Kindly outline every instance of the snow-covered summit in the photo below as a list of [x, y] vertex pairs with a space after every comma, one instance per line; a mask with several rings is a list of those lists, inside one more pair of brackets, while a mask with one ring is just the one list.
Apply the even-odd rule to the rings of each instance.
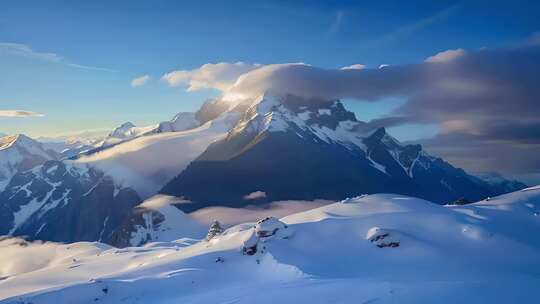
[[200, 126], [200, 122], [196, 119], [196, 114], [192, 112], [180, 112], [173, 117], [170, 121], [161, 122], [157, 128], [157, 132], [176, 132], [183, 131], [195, 128]]
[[329, 143], [340, 143], [346, 145], [352, 145], [363, 148], [362, 142], [359, 137], [360, 133], [354, 129], [361, 123], [356, 120], [355, 115], [351, 112], [347, 111], [339, 101], [332, 101], [312, 103], [308, 101], [300, 100], [296, 100], [292, 97], [278, 97], [267, 94], [260, 96], [254, 100], [252, 104], [244, 114], [241, 120], [230, 133], [229, 136], [233, 136], [242, 132], [261, 134], [265, 132], [283, 132], [290, 131], [295, 133], [298, 137], [303, 137], [304, 133], [312, 134], [319, 140]]
[[138, 127], [130, 122], [126, 122], [121, 125], [113, 130], [104, 140], [102, 147], [106, 147], [140, 136], [153, 131], [157, 126], [153, 125], [144, 127]]
[[0, 192], [3, 190], [11, 178], [18, 172], [30, 169], [48, 160], [56, 159], [60, 156], [53, 151], [47, 149], [39, 142], [23, 134], [19, 134], [17, 135], [6, 136], [0, 138]]

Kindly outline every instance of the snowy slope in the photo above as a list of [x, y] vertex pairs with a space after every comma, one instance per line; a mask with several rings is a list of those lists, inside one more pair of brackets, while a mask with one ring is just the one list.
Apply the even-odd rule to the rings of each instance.
[[536, 232], [540, 230], [540, 186], [465, 206], [447, 207], [410, 197], [388, 194], [362, 196], [285, 217], [279, 221], [271, 219], [258, 225], [258, 229], [266, 227], [265, 233], [255, 229], [253, 223], [235, 226], [207, 242], [182, 241], [152, 244], [120, 250], [96, 243], [56, 244], [18, 244], [13, 240], [3, 240], [0, 246], [0, 303], [280, 303], [534, 303], [540, 280], [540, 238]]
[[39, 165], [48, 160], [56, 159], [60, 156], [53, 151], [47, 149], [40, 143], [22, 134], [17, 135], [0, 137], [0, 192], [6, 187], [12, 177], [18, 172], [30, 169], [37, 165]]
[[150, 242], [168, 242], [176, 240], [180, 234], [182, 237], [202, 239], [206, 234], [206, 227], [197, 222], [174, 206], [176, 204], [188, 203], [190, 202], [174, 197], [161, 195], [157, 195], [148, 199], [133, 209], [132, 213], [129, 217], [113, 236], [112, 244], [120, 247], [133, 246], [138, 246]]
[[116, 182], [135, 189], [141, 197], [146, 198], [154, 194], [168, 181], [184, 169], [189, 163], [203, 152], [209, 144], [225, 136], [227, 132], [236, 122], [240, 114], [236, 112], [229, 112], [197, 128], [181, 132], [172, 132], [151, 134], [140, 136], [86, 156], [79, 157], [76, 162], [96, 167], [114, 178]]

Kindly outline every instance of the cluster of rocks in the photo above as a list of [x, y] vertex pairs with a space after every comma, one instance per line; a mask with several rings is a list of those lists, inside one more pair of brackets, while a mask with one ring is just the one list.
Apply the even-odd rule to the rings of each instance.
[[365, 238], [379, 248], [387, 248], [385, 247], [394, 248], [400, 246], [400, 242], [396, 237], [394, 233], [388, 230], [377, 227], [372, 227], [374, 228], [369, 229]]
[[260, 242], [266, 242], [271, 239], [276, 237], [284, 239], [290, 238], [292, 234], [292, 230], [284, 223], [278, 219], [274, 217], [268, 217], [257, 222], [253, 228], [253, 232], [250, 236], [244, 243], [242, 249], [242, 253], [245, 255], [253, 255], [257, 253]]

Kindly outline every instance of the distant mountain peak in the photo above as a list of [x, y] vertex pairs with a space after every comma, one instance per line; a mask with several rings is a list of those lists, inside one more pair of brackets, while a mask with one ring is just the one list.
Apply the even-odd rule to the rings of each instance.
[[23, 134], [17, 134], [15, 135], [11, 135], [5, 136], [0, 138], [0, 150], [9, 148], [10, 147], [16, 145], [39, 145], [39, 142]]
[[41, 143], [23, 134], [17, 134], [0, 138], [0, 192], [5, 187], [11, 178], [18, 172], [30, 169], [49, 160], [59, 159], [59, 154], [51, 150], [47, 150]]

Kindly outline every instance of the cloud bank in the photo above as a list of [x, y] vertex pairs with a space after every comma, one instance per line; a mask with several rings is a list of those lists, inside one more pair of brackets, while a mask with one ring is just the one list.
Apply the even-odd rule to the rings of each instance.
[[540, 43], [528, 43], [518, 47], [503, 49], [489, 49], [467, 52], [462, 49], [444, 51], [427, 58], [424, 62], [405, 65], [395, 65], [372, 69], [359, 66], [339, 69], [325, 69], [302, 63], [251, 65], [241, 63], [231, 64], [222, 63], [205, 65], [196, 70], [175, 72], [164, 76], [172, 85], [183, 84], [190, 90], [208, 88], [221, 89], [224, 99], [231, 100], [255, 97], [267, 93], [284, 96], [293, 95], [317, 102], [345, 98], [371, 102], [375, 102], [389, 98], [400, 98], [407, 101], [390, 116], [370, 121], [365, 127], [384, 126], [396, 126], [410, 123], [439, 125], [441, 132], [434, 138], [422, 141], [429, 151], [450, 160], [455, 164], [474, 171], [487, 171], [498, 170], [508, 173], [532, 173], [540, 171], [540, 76]]
[[192, 70], [179, 70], [168, 73], [163, 76], [162, 79], [172, 86], [186, 86], [188, 91], [192, 91], [211, 88], [223, 91], [227, 90], [235, 83], [239, 76], [243, 74], [259, 67], [261, 65], [255, 64], [248, 64], [241, 62], [229, 63], [205, 64], [199, 68]]
[[278, 201], [263, 205], [264, 206], [249, 206], [242, 208], [220, 207], [209, 207], [197, 210], [189, 214], [191, 218], [200, 223], [206, 225], [210, 225], [213, 220], [219, 220], [220, 223], [226, 226], [230, 226], [248, 222], [255, 222], [258, 220], [271, 216], [279, 218], [289, 215], [309, 210], [336, 202], [327, 200], [301, 201], [290, 200], [288, 201]]
[[29, 111], [19, 110], [0, 110], [0, 117], [41, 117], [45, 115], [38, 113]]

